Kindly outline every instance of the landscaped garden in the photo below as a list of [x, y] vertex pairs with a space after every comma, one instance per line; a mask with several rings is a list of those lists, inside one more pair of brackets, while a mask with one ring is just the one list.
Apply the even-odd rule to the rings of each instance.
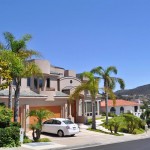
[[[108, 129], [107, 131], [103, 130], [101, 130], [98, 126], [96, 130], [94, 129], [89, 128], [88, 130], [110, 134], [120, 136], [118, 135], [123, 135], [123, 133], [132, 134], [141, 134], [145, 132], [145, 128], [146, 122], [143, 120], [137, 117], [132, 114], [129, 113], [123, 114], [119, 116], [115, 115], [111, 115], [111, 114], [108, 115], [112, 117], [108, 120], [108, 124], [104, 119], [104, 115], [103, 118], [99, 118], [97, 119], [101, 119], [102, 124], [99, 125], [105, 128], [103, 129]], [[91, 123], [91, 121], [89, 118], [88, 122]]]

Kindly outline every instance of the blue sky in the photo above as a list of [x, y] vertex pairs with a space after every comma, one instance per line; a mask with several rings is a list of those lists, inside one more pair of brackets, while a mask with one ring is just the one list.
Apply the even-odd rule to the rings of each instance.
[[126, 83], [126, 88], [133, 88], [141, 85], [150, 83], [150, 9], [150, 0], [0, 0], [0, 40], [2, 41], [3, 38], [2, 33], [7, 31], [11, 32], [18, 38], [27, 33], [30, 33], [33, 37], [32, 41], [28, 44], [28, 48], [32, 48], [41, 52], [43, 56], [43, 59], [47, 59], [54, 65], [74, 70], [78, 73], [85, 71], [89, 71], [93, 68], [99, 66], [107, 67], [113, 65], [117, 67], [118, 71], [118, 76], [124, 79]]

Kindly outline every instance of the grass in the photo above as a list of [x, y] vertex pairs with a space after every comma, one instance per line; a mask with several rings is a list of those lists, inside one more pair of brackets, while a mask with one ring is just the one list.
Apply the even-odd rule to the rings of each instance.
[[[104, 116], [99, 117], [101, 118], [96, 118], [96, 120], [102, 120], [102, 123], [106, 117]], [[92, 124], [92, 118], [88, 119], [87, 125], [88, 124]]]
[[106, 132], [99, 129], [93, 129], [89, 128], [86, 130], [97, 132], [103, 133], [111, 135], [119, 136], [123, 136], [123, 134], [116, 133], [118, 134]]

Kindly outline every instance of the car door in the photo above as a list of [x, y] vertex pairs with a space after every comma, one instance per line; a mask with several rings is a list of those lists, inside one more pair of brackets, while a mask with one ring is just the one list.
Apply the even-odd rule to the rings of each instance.
[[49, 133], [53, 133], [53, 123], [52, 125], [53, 119], [50, 120], [48, 120], [43, 123], [42, 131], [45, 132]]
[[52, 129], [55, 134], [57, 134], [58, 130], [61, 129], [61, 121], [57, 120], [54, 119], [52, 123], [53, 125]]

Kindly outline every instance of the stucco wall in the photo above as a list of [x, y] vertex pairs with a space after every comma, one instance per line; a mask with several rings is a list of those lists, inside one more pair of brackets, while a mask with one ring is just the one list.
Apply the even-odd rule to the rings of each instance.
[[[134, 106], [123, 106], [124, 110], [124, 114], [125, 113], [129, 112], [127, 111], [134, 112]], [[120, 110], [121, 106], [117, 106], [119, 107], [115, 107], [116, 111], [116, 114], [119, 115], [120, 114]], [[104, 112], [105, 112], [105, 107], [101, 107], [101, 111]], [[108, 112], [110, 112], [111, 107], [108, 107]]]
[[[77, 86], [81, 84], [81, 81], [79, 79], [72, 77], [63, 77], [65, 78], [61, 78], [60, 81], [60, 91], [67, 86]], [[72, 84], [71, 82], [72, 79]]]
[[35, 60], [31, 60], [36, 63], [37, 66], [41, 69], [42, 73], [49, 74], [50, 74], [50, 62], [47, 60], [33, 59]]

